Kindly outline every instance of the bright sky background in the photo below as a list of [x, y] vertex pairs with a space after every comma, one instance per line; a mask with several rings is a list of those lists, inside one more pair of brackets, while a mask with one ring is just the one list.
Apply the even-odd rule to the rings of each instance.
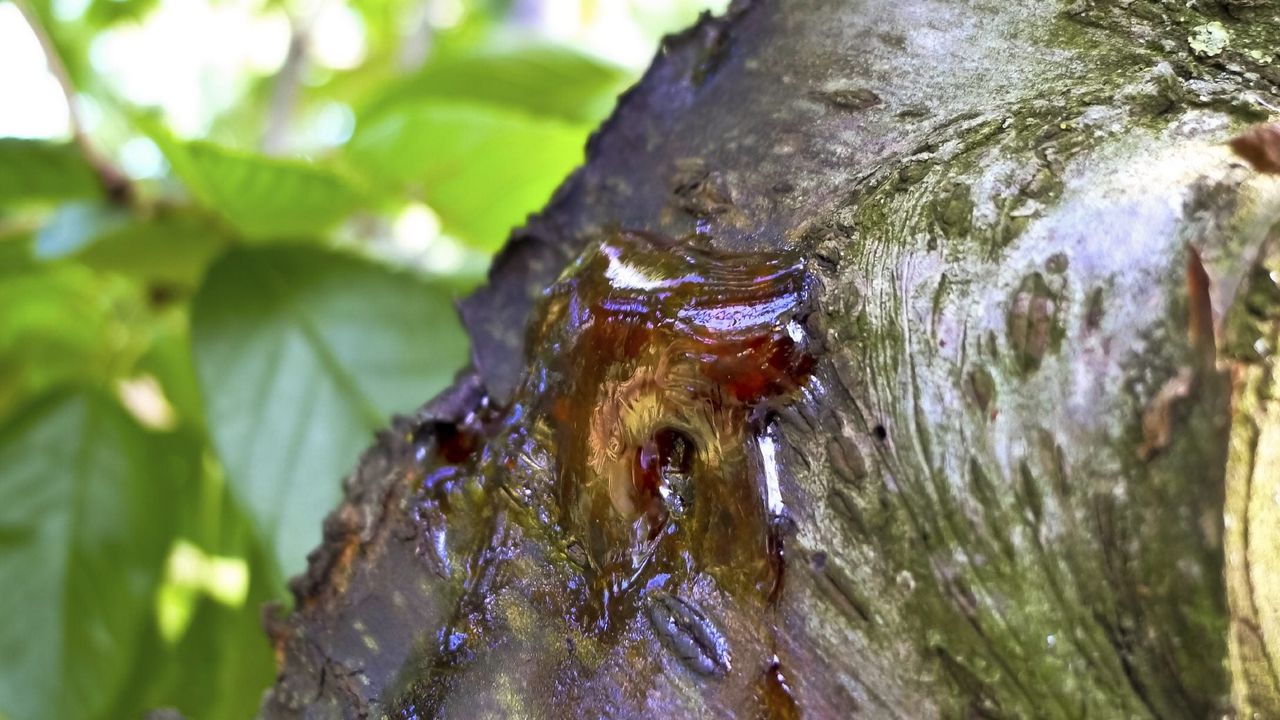
[[[161, 106], [170, 125], [182, 136], [202, 136], [212, 118], [237, 100], [250, 79], [275, 73], [284, 60], [291, 28], [280, 7], [263, 11], [263, 0], [162, 0], [141, 23], [125, 23], [101, 34], [91, 47], [90, 58], [97, 73], [110, 79], [116, 93], [138, 106]], [[655, 27], [667, 17], [692, 4], [689, 0], [526, 0], [517, 3], [519, 15], [533, 33], [575, 46], [624, 66], [640, 69], [647, 64], [655, 49]], [[41, 49], [16, 6], [0, 0], [0, 97], [6, 98], [0, 113], [0, 136], [65, 137], [68, 132], [65, 103], [54, 77], [48, 72]], [[311, 62], [323, 68], [346, 69], [359, 65], [367, 52], [361, 17], [341, 2], [311, 1], [321, 8], [314, 22]], [[462, 13], [462, 0], [437, 0], [427, 5], [427, 21], [441, 30], [456, 22]], [[75, 19], [85, 12], [89, 0], [56, 0], [53, 7], [59, 19]], [[100, 115], [92, 106], [80, 108], [91, 133]], [[331, 128], [340, 135], [348, 124], [337, 110]], [[696, 2], [722, 8], [726, 1]]]
[[0, 111], [0, 136], [53, 137], [66, 135], [68, 128], [66, 105], [54, 77], [48, 72], [41, 49], [17, 7], [10, 3], [0, 3], [0, 69], [0, 97], [6, 98], [5, 106]]

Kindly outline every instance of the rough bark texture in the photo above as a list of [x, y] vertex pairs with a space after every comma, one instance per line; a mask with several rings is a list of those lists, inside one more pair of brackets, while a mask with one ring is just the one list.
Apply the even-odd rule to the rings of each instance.
[[[669, 39], [650, 70], [589, 144], [587, 162], [495, 260], [489, 285], [461, 303], [475, 358], [452, 389], [382, 434], [347, 481], [347, 500], [331, 517], [307, 575], [296, 580], [297, 611], [270, 623], [282, 670], [262, 709], [263, 718], [648, 716], [1165, 718], [1280, 717], [1280, 510], [1280, 407], [1276, 398], [1280, 177], [1266, 159], [1280, 142], [1261, 132], [1251, 154], [1225, 144], [1280, 106], [1280, 4], [1267, 0], [1084, 2], [755, 0]], [[455, 499], [447, 518], [452, 572], [424, 558], [415, 498], [455, 426], [479, 407], [492, 415], [512, 405], [536, 349], [524, 345], [539, 297], [573, 258], [617, 228], [649, 231], [738, 252], [782, 248], [803, 254], [818, 288], [806, 331], [822, 350], [805, 392], [777, 410], [782, 493], [789, 508], [785, 588], [765, 605], [745, 601], [704, 578], [600, 635], [573, 618], [578, 564], [550, 522], [490, 477]], [[714, 672], [700, 673], [662, 624], [714, 627], [680, 636], [700, 647]], [[716, 668], [718, 641], [732, 666]]]

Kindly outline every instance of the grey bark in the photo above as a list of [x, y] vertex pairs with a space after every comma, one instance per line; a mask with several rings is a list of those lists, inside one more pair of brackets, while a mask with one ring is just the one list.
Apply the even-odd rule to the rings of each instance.
[[[1201, 718], [1278, 712], [1274, 663], [1280, 626], [1267, 564], [1277, 517], [1258, 504], [1280, 436], [1274, 397], [1275, 291], [1280, 177], [1244, 160], [1224, 143], [1280, 108], [1280, 5], [1272, 1], [1134, 2], [755, 0], [667, 40], [652, 67], [588, 144], [587, 161], [495, 259], [488, 285], [460, 304], [475, 350], [455, 387], [382, 434], [354, 471], [307, 574], [294, 583], [298, 609], [269, 623], [282, 670], [262, 709], [263, 718], [406, 717], [405, 692], [431, 695], [422, 717], [782, 716], [759, 695], [760, 679], [780, 669], [798, 711], [808, 717], [927, 718]], [[539, 295], [577, 254], [618, 226], [683, 238], [696, 230], [727, 251], [788, 248], [805, 254], [821, 288], [809, 329], [824, 349], [808, 392], [781, 413], [782, 490], [792, 511], [785, 591], [764, 615], [710, 591], [700, 605], [732, 650], [733, 668], [721, 679], [691, 673], [641, 620], [620, 637], [576, 642], [562, 618], [541, 613], [530, 593], [556, 594], [573, 570], [529, 536], [516, 543], [492, 584], [445, 578], [418, 554], [412, 499], [428, 467], [435, 436], [486, 398], [498, 408], [511, 402], [527, 362], [524, 336]], [[482, 603], [487, 620], [483, 651], [460, 669], [440, 665], [441, 634], [467, 603]], [[462, 518], [467, 533], [500, 532]]]

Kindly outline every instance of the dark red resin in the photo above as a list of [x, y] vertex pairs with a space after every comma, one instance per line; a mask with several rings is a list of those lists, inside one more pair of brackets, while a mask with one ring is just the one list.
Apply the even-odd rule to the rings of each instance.
[[755, 435], [763, 430], [763, 407], [799, 388], [814, 365], [801, 324], [808, 288], [802, 265], [792, 257], [768, 254], [723, 254], [645, 234], [620, 232], [579, 260], [548, 293], [543, 319], [530, 338], [535, 364], [524, 395], [543, 404], [555, 449], [561, 529], [580, 539], [587, 551], [589, 574], [609, 597], [616, 597], [654, 573], [709, 573], [728, 588], [769, 598], [780, 578]]
[[[780, 439], [769, 418], [807, 382], [815, 362], [803, 327], [809, 303], [809, 277], [796, 257], [761, 253], [735, 254], [712, 251], [701, 237], [675, 241], [643, 233], [619, 232], [589, 250], [547, 291], [528, 336], [528, 373], [509, 408], [481, 407], [454, 425], [431, 428], [435, 448], [416, 508], [420, 553], [459, 595], [456, 615], [415, 662], [415, 678], [392, 705], [403, 718], [433, 715], [455, 680], [487, 652], [511, 640], [492, 615], [498, 597], [515, 592], [517, 605], [562, 628], [568, 644], [591, 637], [601, 646], [643, 648], [643, 637], [627, 636], [639, 614], [647, 614], [651, 634], [684, 666], [699, 676], [722, 679], [739, 666], [752, 675], [745, 686], [770, 717], [792, 717], [789, 691], [781, 673], [759, 658], [735, 658], [726, 635], [695, 598], [721, 592], [739, 609], [756, 619], [777, 598], [783, 578], [782, 532], [788, 525], [776, 457]], [[545, 676], [569, 687], [588, 678], [593, 670], [571, 659]], [[502, 564], [530, 559], [547, 565], [504, 572]]]

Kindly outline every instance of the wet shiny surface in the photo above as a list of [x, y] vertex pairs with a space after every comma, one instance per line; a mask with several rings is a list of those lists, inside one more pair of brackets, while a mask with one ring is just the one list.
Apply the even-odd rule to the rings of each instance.
[[[435, 429], [436, 451], [415, 508], [419, 553], [432, 570], [461, 584], [458, 618], [423, 650], [436, 675], [451, 675], [483, 651], [489, 605], [500, 591], [491, 583], [514, 545], [538, 545], [552, 566], [545, 571], [555, 588], [529, 599], [539, 612], [558, 615], [571, 636], [613, 642], [623, 634], [646, 633], [692, 675], [713, 683], [740, 665], [755, 683], [769, 657], [738, 659], [718, 622], [704, 614], [690, 594], [714, 592], [762, 613], [775, 601], [783, 585], [785, 532], [790, 526], [777, 466], [777, 440], [771, 415], [806, 382], [815, 362], [803, 327], [810, 292], [808, 276], [795, 258], [766, 254], [736, 255], [713, 252], [703, 238], [672, 240], [640, 233], [617, 233], [576, 261], [545, 294], [539, 324], [530, 329], [528, 373], [510, 408], [481, 407], [454, 426]], [[393, 705], [403, 717], [436, 713], [438, 692], [420, 683]], [[769, 687], [769, 705], [777, 704], [778, 688]]]
[[531, 345], [541, 353], [527, 395], [550, 399], [548, 424], [557, 450], [557, 498], [560, 528], [584, 543], [588, 575], [600, 598], [617, 598], [661, 571], [676, 574], [708, 573], [732, 592], [769, 598], [782, 578], [772, 553], [764, 465], [754, 436], [765, 431], [767, 401], [796, 389], [812, 368], [797, 315], [805, 292], [803, 272], [784, 258], [727, 257], [681, 249], [656, 237], [622, 234], [579, 262], [551, 292], [544, 320]]

